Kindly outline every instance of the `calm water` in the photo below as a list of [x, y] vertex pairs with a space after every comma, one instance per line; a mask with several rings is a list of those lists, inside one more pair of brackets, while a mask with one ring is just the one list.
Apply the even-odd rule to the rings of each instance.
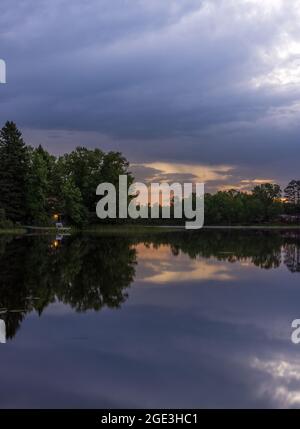
[[300, 403], [300, 346], [291, 342], [291, 321], [300, 317], [300, 237], [292, 233], [230, 232], [201, 231], [191, 233], [179, 232], [133, 239], [117, 237], [64, 237], [61, 241], [45, 237], [0, 237], [0, 317], [5, 323], [7, 342], [0, 345], [0, 407], [90, 407], [94, 408], [151, 407], [298, 407]]

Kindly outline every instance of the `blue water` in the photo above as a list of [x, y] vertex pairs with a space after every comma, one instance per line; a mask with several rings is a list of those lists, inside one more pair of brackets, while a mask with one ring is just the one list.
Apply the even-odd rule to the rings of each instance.
[[19, 238], [0, 238], [0, 317], [6, 325], [6, 343], [0, 344], [0, 408], [140, 408], [173, 408], [255, 407], [286, 408], [300, 406], [300, 346], [291, 342], [291, 321], [300, 317], [300, 240], [297, 235], [280, 233], [193, 233], [178, 232], [171, 234], [133, 238], [111, 237]]

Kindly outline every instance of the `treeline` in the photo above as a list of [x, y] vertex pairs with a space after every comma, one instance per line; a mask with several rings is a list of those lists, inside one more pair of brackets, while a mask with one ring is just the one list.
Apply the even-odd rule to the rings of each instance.
[[34, 148], [25, 144], [21, 133], [13, 122], [7, 122], [0, 132], [0, 226], [7, 228], [17, 223], [35, 225], [50, 225], [55, 217], [69, 224], [80, 226], [96, 220], [95, 208], [96, 204], [95, 190], [100, 182], [109, 182], [118, 185], [119, 174], [128, 174], [130, 184], [134, 180], [128, 171], [129, 163], [119, 152], [111, 152], [105, 153], [99, 149], [91, 150], [80, 146], [70, 153], [59, 157], [52, 156], [41, 146]]
[[[279, 185], [271, 183], [266, 183], [255, 186], [251, 192], [244, 192], [233, 189], [224, 191], [219, 191], [214, 194], [206, 193], [204, 206], [205, 212], [205, 225], [246, 225], [269, 224], [274, 223], [278, 224], [283, 223], [300, 223], [300, 181], [292, 180], [286, 188], [282, 191]], [[175, 224], [179, 225], [183, 225], [187, 219], [176, 219], [174, 212], [174, 204], [171, 204], [170, 211], [170, 219], [162, 219], [162, 209], [160, 206], [160, 219], [150, 219], [151, 207], [148, 207], [148, 219], [141, 219], [137, 221], [143, 225], [149, 223], [156, 225], [163, 223], [171, 225]], [[184, 206], [181, 211], [184, 213]]]
[[205, 222], [208, 224], [254, 224], [276, 222], [299, 222], [300, 208], [300, 181], [292, 180], [286, 188], [282, 191], [279, 185], [270, 183], [266, 183], [255, 186], [250, 193], [238, 191], [234, 189], [218, 192], [214, 195], [210, 194], [206, 194], [205, 201]]
[[208, 224], [225, 225], [244, 224], [255, 224], [275, 222], [280, 220], [280, 215], [285, 214], [290, 214], [295, 212], [295, 207], [291, 205], [288, 201], [282, 198], [284, 193], [281, 190], [280, 186], [276, 184], [267, 183], [256, 186], [250, 193], [235, 190], [221, 191], [214, 194], [206, 194], [205, 203], [205, 222]]
[[[21, 133], [13, 122], [7, 122], [0, 132], [0, 228], [9, 228], [17, 224], [27, 224], [41, 226], [53, 224], [54, 219], [61, 220], [65, 223], [82, 227], [87, 224], [101, 222], [96, 216], [97, 197], [95, 193], [98, 185], [103, 182], [110, 182], [118, 189], [119, 175], [128, 174], [128, 187], [133, 182], [133, 178], [129, 171], [129, 162], [118, 152], [104, 152], [99, 149], [89, 150], [84, 147], [78, 147], [70, 153], [57, 157], [50, 154], [41, 146], [34, 148], [25, 144]], [[234, 189], [205, 195], [205, 224], [210, 225], [259, 224], [283, 221], [292, 222], [299, 222], [300, 212], [300, 180], [292, 180], [283, 192], [278, 184], [267, 183], [256, 186], [250, 193], [238, 191]], [[183, 224], [186, 219], [175, 219], [173, 206], [171, 204], [171, 219], [150, 219], [150, 205], [148, 219], [140, 219], [134, 222], [145, 224], [153, 224], [170, 223]], [[118, 221], [108, 219], [107, 223], [123, 222], [133, 223], [131, 219]]]

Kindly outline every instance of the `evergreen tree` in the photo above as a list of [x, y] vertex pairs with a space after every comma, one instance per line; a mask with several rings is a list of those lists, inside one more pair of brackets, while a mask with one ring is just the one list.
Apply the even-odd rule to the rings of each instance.
[[24, 221], [26, 214], [26, 199], [25, 195], [26, 189], [29, 164], [28, 151], [22, 138], [22, 135], [13, 122], [6, 122], [5, 126], [0, 131], [0, 207], [5, 210], [7, 218], [13, 221]]
[[290, 204], [294, 204], [295, 205], [300, 203], [300, 180], [296, 181], [297, 180], [292, 180], [285, 189], [284, 192], [285, 197]]

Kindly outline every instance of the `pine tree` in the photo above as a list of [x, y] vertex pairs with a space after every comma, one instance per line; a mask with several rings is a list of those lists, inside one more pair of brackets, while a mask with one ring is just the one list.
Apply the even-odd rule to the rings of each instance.
[[285, 189], [284, 192], [285, 197], [289, 203], [293, 204], [295, 205], [300, 203], [300, 181], [292, 180]]
[[4, 209], [6, 214], [7, 218], [15, 222], [17, 221], [21, 222], [24, 221], [26, 213], [26, 199], [25, 195], [26, 189], [26, 184], [28, 169], [28, 152], [22, 137], [21, 133], [13, 122], [6, 122], [5, 126], [0, 131], [0, 208]]

